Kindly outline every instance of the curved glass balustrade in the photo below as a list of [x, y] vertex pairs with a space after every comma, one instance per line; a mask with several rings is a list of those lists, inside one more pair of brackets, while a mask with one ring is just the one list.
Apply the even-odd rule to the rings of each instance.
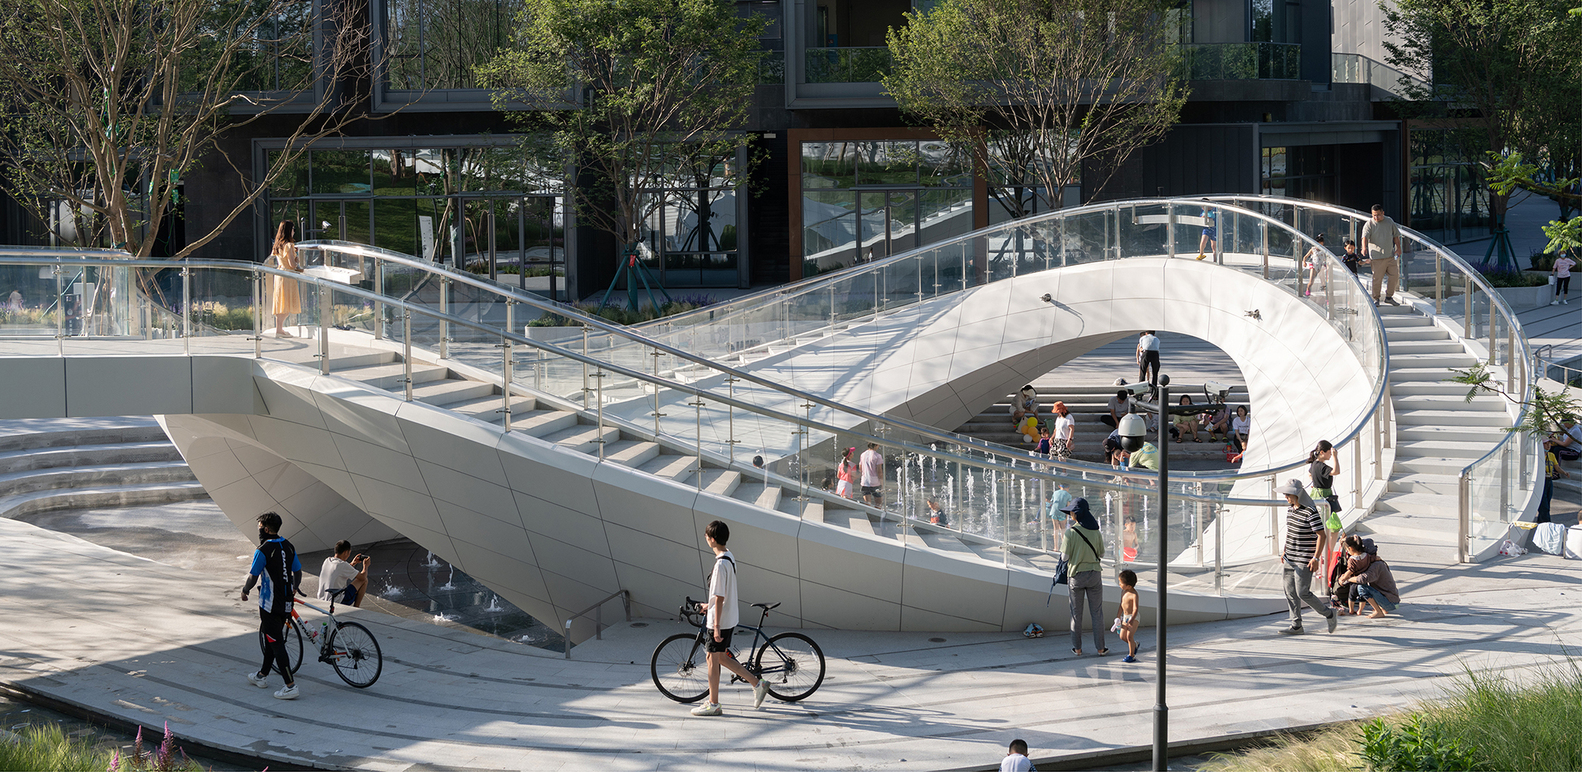
[[[1402, 226], [1401, 289], [1432, 303], [1435, 314], [1453, 321], [1468, 348], [1494, 370], [1499, 387], [1525, 410], [1535, 387], [1534, 356], [1517, 315], [1476, 269], [1454, 252], [1417, 231]], [[1493, 449], [1461, 470], [1458, 550], [1462, 560], [1494, 548], [1506, 536], [1509, 523], [1518, 520], [1540, 488], [1543, 463], [1540, 437], [1522, 432], [1511, 432]], [[1218, 196], [1213, 199], [1265, 213], [1305, 233], [1346, 234], [1357, 240], [1368, 217], [1362, 213], [1300, 200], [1265, 196]], [[1510, 422], [1514, 426], [1525, 417], [1518, 413]]]
[[[332, 369], [338, 358], [369, 347], [401, 350], [405, 362], [439, 357], [548, 397], [544, 402], [696, 456], [701, 465], [733, 468], [805, 498], [876, 516], [912, 547], [942, 549], [930, 542], [946, 531], [982, 556], [1049, 569], [1058, 538], [1041, 502], [1059, 483], [1090, 499], [1116, 549], [1135, 550], [1144, 568], [1163, 534], [1170, 534], [1172, 570], [1187, 590], [1277, 594], [1278, 512], [1270, 472], [1171, 481], [1171, 509], [1160, 519], [1151, 473], [1122, 474], [1103, 467], [1058, 464], [1014, 450], [961, 442], [955, 435], [859, 412], [767, 384], [698, 356], [590, 318], [559, 342], [522, 334], [520, 316], [563, 308], [535, 298], [517, 297], [496, 287], [362, 247], [336, 246], [331, 268], [362, 257], [370, 288], [227, 261], [131, 261], [109, 253], [16, 249], [0, 252], [0, 276], [26, 290], [25, 312], [73, 293], [53, 281], [55, 265], [81, 274], [94, 299], [82, 301], [92, 324], [72, 328], [72, 314], [12, 315], [0, 321], [5, 355], [219, 354], [262, 357]], [[946, 278], [960, 264], [958, 288], [1084, 260], [1073, 244], [1088, 243], [1094, 258], [1159, 247], [1161, 232], [1194, 249], [1199, 224], [1170, 218], [1201, 205], [1166, 202], [1069, 210], [1094, 219], [1029, 222], [927, 250], [924, 259], [903, 255], [854, 270], [869, 274], [868, 292], [847, 292], [835, 322], [886, 313], [886, 300], [918, 302], [919, 296], [872, 290], [922, 281], [924, 265]], [[1296, 288], [1305, 269], [1289, 256], [1306, 250], [1298, 234], [1286, 233], [1287, 257], [1278, 251], [1285, 228], [1269, 217], [1218, 207], [1228, 249], [1214, 259]], [[840, 500], [822, 488], [831, 480], [836, 448], [877, 444], [888, 459], [883, 509]], [[301, 314], [286, 320], [289, 339], [273, 335], [272, 294], [277, 279], [299, 282]], [[844, 275], [802, 285], [803, 295], [830, 297], [829, 283], [853, 280]], [[765, 470], [749, 466], [750, 451], [778, 442]], [[927, 524], [927, 498], [938, 500], [946, 514], [944, 527]], [[1059, 239], [1063, 230], [1097, 236], [1097, 242]], [[1234, 510], [1267, 513], [1252, 519], [1225, 517]], [[594, 331], [622, 345], [593, 346]], [[1250, 239], [1259, 252], [1231, 251]], [[180, 324], [157, 322], [167, 310]], [[951, 285], [938, 281], [935, 297]]]

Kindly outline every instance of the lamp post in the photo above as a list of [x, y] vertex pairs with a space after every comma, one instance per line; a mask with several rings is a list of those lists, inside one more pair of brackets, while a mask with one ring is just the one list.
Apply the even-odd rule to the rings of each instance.
[[[1154, 712], [1153, 771], [1164, 772], [1167, 768], [1168, 734], [1168, 709], [1166, 699], [1166, 645], [1168, 526], [1168, 471], [1169, 425], [1171, 412], [1187, 413], [1196, 412], [1196, 406], [1172, 406], [1169, 401], [1169, 377], [1162, 374], [1158, 376], [1156, 404], [1134, 403], [1137, 407], [1158, 416], [1157, 443], [1159, 454], [1159, 545], [1156, 567], [1157, 612], [1156, 621], [1157, 650], [1156, 701]], [[1122, 447], [1130, 453], [1142, 449], [1146, 436], [1146, 422], [1137, 414], [1127, 414], [1118, 427]]]

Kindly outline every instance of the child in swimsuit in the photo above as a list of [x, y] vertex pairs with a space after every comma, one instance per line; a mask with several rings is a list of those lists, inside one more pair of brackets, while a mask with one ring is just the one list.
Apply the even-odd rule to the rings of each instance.
[[1136, 634], [1139, 625], [1138, 616], [1139, 607], [1138, 594], [1135, 587], [1137, 578], [1135, 572], [1126, 569], [1119, 572], [1118, 582], [1122, 591], [1122, 595], [1114, 630], [1118, 632], [1121, 640], [1128, 645], [1129, 651], [1123, 662], [1132, 663], [1136, 662], [1135, 654], [1138, 650]]

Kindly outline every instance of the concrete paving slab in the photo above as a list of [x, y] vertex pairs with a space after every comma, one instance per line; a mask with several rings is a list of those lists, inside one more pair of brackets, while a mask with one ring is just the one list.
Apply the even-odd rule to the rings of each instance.
[[[574, 650], [571, 661], [535, 648], [363, 610], [348, 614], [372, 628], [385, 653], [385, 673], [371, 689], [357, 691], [341, 683], [325, 665], [309, 661], [298, 675], [305, 696], [296, 702], [278, 702], [243, 679], [257, 663], [256, 612], [237, 598], [241, 572], [195, 571], [157, 563], [15, 521], [0, 524], [0, 680], [18, 689], [154, 728], [167, 720], [192, 742], [259, 757], [278, 765], [379, 770], [569, 768], [594, 764], [613, 769], [974, 769], [994, 764], [1011, 737], [1026, 737], [1039, 759], [1148, 744], [1153, 703], [1153, 633], [1144, 630], [1142, 663], [1126, 666], [1115, 656], [1073, 658], [1062, 635], [1034, 641], [999, 633], [898, 634], [812, 631], [829, 661], [826, 682], [812, 698], [792, 705], [771, 699], [762, 712], [751, 711], [745, 686], [727, 687], [725, 718], [699, 719], [657, 693], [649, 679], [648, 658], [658, 640], [683, 627], [669, 620], [633, 620]], [[1408, 600], [1398, 619], [1345, 619], [1334, 637], [1316, 631], [1295, 640], [1277, 635], [1283, 617], [1182, 626], [1170, 636], [1172, 739], [1188, 739], [1378, 715], [1439, 694], [1468, 668], [1524, 673], [1556, 660], [1582, 637], [1582, 614], [1573, 602], [1582, 565], [1543, 555], [1449, 568], [1402, 554], [1391, 558]]]

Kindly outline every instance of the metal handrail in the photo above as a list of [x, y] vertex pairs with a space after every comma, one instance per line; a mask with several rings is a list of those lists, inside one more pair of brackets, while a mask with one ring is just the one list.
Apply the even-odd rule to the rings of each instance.
[[[1011, 465], [956, 455], [926, 446], [835, 426], [768, 408], [677, 381], [597, 359], [551, 343], [480, 324], [473, 321], [314, 276], [241, 261], [206, 260], [102, 260], [80, 259], [80, 251], [61, 256], [75, 258], [58, 262], [88, 266], [168, 268], [231, 270], [287, 278], [366, 300], [382, 302], [401, 309], [525, 345], [622, 376], [638, 380], [784, 422], [831, 434], [838, 432], [858, 439], [904, 450], [909, 453], [953, 462], [985, 471], [1010, 472], [1020, 476], [1055, 483], [1078, 484], [1121, 492], [1148, 493], [1156, 489], [1155, 485], [1132, 485], [1044, 471], [1040, 467], [1058, 468], [1054, 462], [1021, 455]], [[1279, 501], [1197, 494], [1185, 490], [1171, 493], [1173, 497], [1228, 505], [1273, 506]], [[1145, 480], [1158, 478], [1156, 474], [1140, 469], [1117, 472], [1104, 466], [1101, 472], [1112, 472], [1117, 477]], [[0, 257], [0, 265], [41, 265], [36, 258]], [[1075, 470], [1085, 474], [1100, 473], [1100, 469]], [[15, 250], [0, 247], [0, 256]], [[634, 426], [629, 429], [637, 433], [646, 431]], [[1258, 477], [1262, 474], [1250, 474], [1245, 477]]]
[[[1521, 347], [1520, 361], [1526, 365], [1534, 360], [1528, 339], [1522, 332], [1520, 320], [1501, 295], [1485, 281], [1479, 272], [1455, 253], [1435, 240], [1413, 229], [1396, 224], [1401, 233], [1409, 236], [1426, 246], [1442, 259], [1461, 269], [1468, 280], [1485, 293], [1492, 309], [1497, 309]], [[1356, 211], [1297, 199], [1269, 196], [1226, 195], [1210, 196], [1211, 200], [1246, 201], [1257, 201], [1299, 208], [1323, 211], [1348, 217], [1366, 219], [1366, 215]], [[1503, 450], [1506, 443], [1515, 441], [1515, 433], [1509, 433], [1490, 451], [1464, 467], [1459, 474], [1468, 475], [1474, 467]], [[1529, 372], [1521, 402], [1521, 411], [1517, 417], [1518, 425], [1527, 411], [1536, 379]], [[1518, 361], [1515, 352], [1510, 352], [1510, 361]]]
[[609, 601], [617, 597], [622, 597], [626, 621], [631, 622], [631, 598], [629, 590], [621, 589], [598, 601], [588, 608], [582, 611], [567, 617], [564, 623], [565, 635], [564, 659], [570, 659], [572, 646], [570, 634], [573, 621], [590, 613], [595, 613], [595, 639], [602, 640], [602, 607]]
[[[299, 242], [299, 250], [330, 249], [355, 256], [389, 260], [504, 296], [548, 313], [559, 314], [580, 323], [735, 378], [879, 425], [887, 425], [941, 442], [969, 445], [1016, 460], [1026, 458], [1025, 450], [973, 438], [848, 406], [692, 353], [560, 303], [522, 292], [381, 248], [347, 242], [331, 241]], [[1096, 204], [1055, 211], [992, 227], [996, 229], [1026, 228], [1093, 212], [1115, 212], [1140, 206], [1198, 206], [1200, 200], [1153, 198]], [[975, 232], [862, 265], [861, 270], [822, 275], [798, 284], [798, 293], [775, 293], [784, 297], [813, 291], [832, 280], [845, 280], [862, 273], [880, 271], [894, 263], [911, 259], [913, 255], [940, 249], [981, 237], [985, 231]], [[1386, 387], [1389, 361], [1388, 342], [1382, 332], [1382, 322], [1375, 326], [1380, 330], [1380, 374], [1372, 403], [1338, 442], [1343, 443], [1360, 434], [1378, 410]], [[1299, 459], [1279, 466], [1249, 471], [1194, 473], [1179, 473], [1183, 479], [1206, 482], [1259, 477], [1301, 467], [1306, 462]], [[1290, 232], [1294, 239], [1304, 242], [1304, 251], [1320, 245], [1298, 229], [1261, 212], [1232, 207], [1238, 215], [1247, 216]], [[1104, 465], [1049, 460], [1042, 463], [1076, 472], [1096, 471]], [[1330, 261], [1338, 265], [1338, 258], [1324, 250]], [[730, 302], [731, 307], [741, 306], [745, 298]], [[672, 317], [689, 317], [711, 308]], [[729, 316], [711, 318], [716, 322], [728, 320]], [[758, 298], [767, 293], [754, 293], [746, 298]]]

